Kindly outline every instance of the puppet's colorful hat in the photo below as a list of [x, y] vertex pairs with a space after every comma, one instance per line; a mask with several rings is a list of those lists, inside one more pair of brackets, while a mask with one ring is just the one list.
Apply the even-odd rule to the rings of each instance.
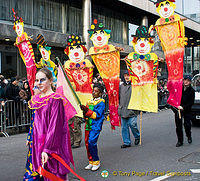
[[43, 35], [39, 34], [38, 33], [36, 40], [38, 50], [40, 46], [42, 46], [48, 51], [52, 48], [48, 46], [47, 45], [47, 44], [44, 39]]
[[[158, 0], [155, 2], [153, 3], [157, 5], [155, 6], [158, 7], [161, 2], [168, 1], [166, 0]], [[175, 0], [168, 0], [171, 2], [175, 2]]]
[[108, 34], [110, 34], [111, 30], [109, 30], [105, 29], [103, 23], [102, 22], [98, 22], [98, 20], [96, 19], [94, 19], [93, 23], [90, 28], [92, 28], [88, 30], [88, 32], [91, 36], [95, 31], [102, 30], [103, 30]]
[[81, 42], [81, 37], [77, 35], [72, 34], [68, 36], [67, 39], [67, 45], [65, 46], [72, 46], [85, 45], [86, 43], [82, 41]]
[[18, 12], [14, 12], [16, 11], [12, 8], [13, 14], [14, 20], [13, 18], [14, 22], [15, 23], [20, 22], [24, 22], [23, 21], [22, 17], [19, 17], [17, 13]]
[[148, 28], [147, 27], [142, 25], [143, 26], [139, 26], [136, 31], [136, 34], [135, 35], [131, 35], [132, 37], [143, 38], [151, 38], [152, 37], [153, 38], [155, 36], [151, 36], [148, 32]]

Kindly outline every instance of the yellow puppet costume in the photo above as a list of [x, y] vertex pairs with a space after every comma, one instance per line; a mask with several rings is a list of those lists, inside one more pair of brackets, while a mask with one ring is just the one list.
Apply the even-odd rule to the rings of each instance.
[[112, 129], [116, 128], [114, 127], [120, 125], [120, 118], [118, 114], [119, 96], [119, 85], [120, 63], [120, 54], [118, 50], [112, 45], [108, 45], [108, 41], [110, 37], [110, 34], [111, 30], [108, 30], [104, 28], [103, 24], [95, 19], [92, 24], [91, 29], [87, 31], [90, 35], [90, 39], [92, 40], [94, 47], [91, 47], [89, 51], [89, 56], [90, 54], [95, 64], [104, 83], [107, 91], [108, 93], [109, 101], [109, 105], [110, 121]]
[[131, 78], [132, 84], [132, 91], [128, 109], [131, 109], [152, 112], [157, 112], [158, 108], [157, 87], [157, 77], [158, 59], [157, 55], [154, 53], [150, 53], [153, 43], [152, 37], [148, 34], [148, 29], [144, 26], [140, 26], [136, 31], [136, 35], [133, 35], [134, 38], [132, 42], [135, 50], [135, 52], [130, 53], [126, 59], [126, 61], [129, 73]]
[[187, 38], [185, 36], [185, 31], [183, 22], [178, 15], [174, 15], [174, 11], [176, 7], [176, 5], [172, 2], [175, 2], [175, 0], [158, 0], [156, 3], [157, 11], [159, 14], [161, 18], [158, 19], [155, 25], [156, 26], [151, 26], [149, 31], [150, 31], [155, 28], [160, 39], [161, 43], [165, 56], [168, 69], [168, 83], [169, 97], [167, 102], [171, 105], [176, 107], [180, 106], [181, 99], [182, 93], [183, 68], [183, 64], [184, 48], [185, 47]]
[[38, 34], [37, 37], [37, 42], [36, 42], [38, 46], [38, 48], [40, 52], [42, 57], [38, 63], [36, 63], [36, 67], [39, 68], [47, 67], [52, 73], [54, 81], [55, 82], [57, 81], [57, 77], [56, 79], [57, 73], [57, 67], [54, 62], [50, 60], [51, 51], [51, 47], [47, 46], [46, 41], [45, 43], [44, 37], [40, 34]]
[[[67, 46], [65, 50], [65, 54], [69, 57], [69, 59], [64, 65], [65, 70], [70, 81], [75, 91], [81, 102], [81, 104], [86, 105], [88, 101], [92, 99], [92, 87], [93, 69], [94, 67], [91, 62], [87, 59], [85, 59], [85, 54], [87, 50], [85, 46], [85, 42], [82, 42], [80, 37], [76, 35], [69, 35], [67, 39]], [[77, 115], [78, 116], [82, 117], [82, 111], [80, 110]]]

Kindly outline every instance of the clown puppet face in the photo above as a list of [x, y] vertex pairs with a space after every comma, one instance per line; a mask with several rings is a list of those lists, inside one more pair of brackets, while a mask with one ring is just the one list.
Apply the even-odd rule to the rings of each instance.
[[92, 40], [94, 46], [97, 47], [101, 47], [108, 44], [108, 41], [110, 37], [110, 34], [108, 34], [103, 30], [97, 30], [99, 31], [94, 31], [93, 35], [89, 38]]
[[17, 34], [17, 36], [21, 37], [24, 32], [24, 26], [23, 22], [17, 22], [15, 25], [15, 31]]
[[84, 61], [85, 54], [83, 49], [81, 45], [76, 45], [78, 46], [70, 46], [69, 49], [68, 55], [69, 59], [75, 63], [78, 63], [82, 61], [83, 59]]
[[46, 61], [48, 61], [50, 58], [51, 51], [50, 50], [48, 51], [43, 47], [41, 46], [39, 49], [43, 59]]
[[135, 50], [138, 54], [143, 55], [150, 53], [151, 49], [153, 45], [153, 41], [151, 42], [150, 43], [149, 39], [145, 38], [139, 38], [135, 41], [132, 41], [133, 46]]
[[163, 18], [168, 18], [172, 15], [174, 14], [174, 9], [175, 11], [176, 5], [174, 3], [167, 0], [165, 1], [164, 1], [160, 3], [159, 4], [156, 10], [162, 19]]

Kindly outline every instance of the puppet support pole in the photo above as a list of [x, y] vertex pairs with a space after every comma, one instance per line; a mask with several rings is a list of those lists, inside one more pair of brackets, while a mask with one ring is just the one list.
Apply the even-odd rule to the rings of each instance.
[[140, 144], [141, 146], [142, 138], [142, 111], [140, 111]]
[[75, 91], [72, 86], [69, 80], [69, 78], [68, 78], [66, 73], [65, 70], [64, 70], [62, 65], [58, 57], [56, 57], [56, 59], [58, 62], [58, 63], [62, 70], [64, 74], [65, 78], [69, 85], [75, 97], [80, 105], [81, 105], [81, 102]]
[[179, 119], [181, 119], [181, 113], [179, 108], [178, 111]]

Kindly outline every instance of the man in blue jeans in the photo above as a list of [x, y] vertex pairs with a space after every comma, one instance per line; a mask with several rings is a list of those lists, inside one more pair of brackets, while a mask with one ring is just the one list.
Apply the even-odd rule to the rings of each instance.
[[140, 134], [137, 125], [137, 119], [138, 111], [127, 109], [130, 100], [131, 94], [131, 84], [130, 77], [128, 71], [125, 71], [124, 74], [124, 80], [123, 84], [120, 85], [119, 92], [119, 105], [118, 112], [121, 118], [122, 134], [123, 141], [123, 145], [120, 147], [123, 148], [131, 147], [130, 133], [129, 128], [129, 126], [135, 138], [135, 145], [138, 145], [140, 140]]

